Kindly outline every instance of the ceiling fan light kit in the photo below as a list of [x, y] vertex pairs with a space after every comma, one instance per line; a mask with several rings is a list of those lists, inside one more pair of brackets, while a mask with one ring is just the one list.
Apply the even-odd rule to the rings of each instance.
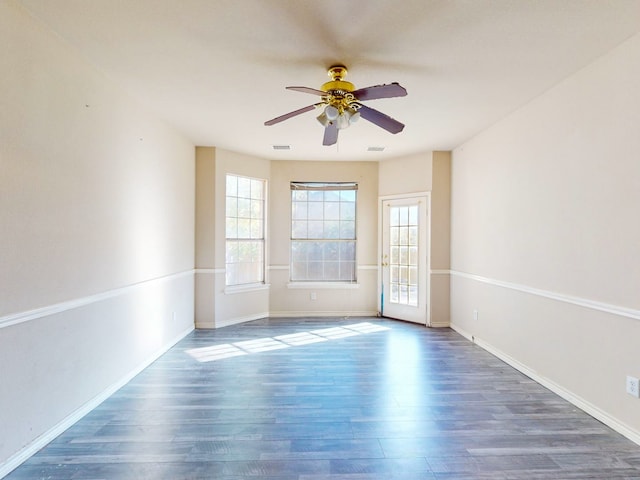
[[323, 84], [319, 90], [308, 87], [289, 86], [287, 89], [320, 96], [322, 101], [316, 104], [308, 106], [280, 116], [265, 122], [265, 126], [270, 126], [319, 107], [324, 107], [317, 120], [325, 129], [323, 145], [328, 146], [337, 143], [339, 130], [347, 128], [361, 117], [394, 134], [398, 133], [403, 130], [404, 124], [378, 111], [359, 103], [362, 101], [403, 96], [407, 95], [406, 90], [396, 82], [389, 84], [379, 85], [358, 89], [350, 82], [343, 80], [347, 73], [347, 68], [339, 64], [329, 68], [328, 73], [331, 80]]

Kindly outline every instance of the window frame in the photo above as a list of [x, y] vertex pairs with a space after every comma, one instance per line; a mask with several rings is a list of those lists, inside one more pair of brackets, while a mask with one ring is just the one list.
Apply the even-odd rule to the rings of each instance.
[[[267, 179], [246, 176], [233, 173], [226, 173], [225, 178], [225, 293], [231, 293], [265, 287], [267, 278], [267, 216], [268, 184]], [[231, 243], [239, 244], [244, 243], [254, 243], [259, 244], [261, 257], [259, 262], [241, 262], [238, 255], [238, 261], [230, 262], [230, 255], [229, 248]], [[229, 283], [230, 274], [230, 264], [259, 264], [260, 274], [260, 279], [233, 283]], [[230, 177], [236, 178], [239, 184], [240, 179], [249, 180], [249, 197], [243, 196], [236, 190], [235, 194], [229, 195], [229, 181]], [[236, 236], [229, 236], [229, 219], [235, 219], [237, 223], [239, 219], [249, 220], [249, 229], [248, 236], [239, 236], [238, 231], [239, 227], [236, 227]], [[237, 203], [235, 216], [230, 214], [229, 198], [234, 198], [236, 202], [240, 199], [249, 201], [249, 217], [244, 216], [240, 217]], [[261, 182], [262, 198], [253, 197], [251, 186], [253, 182]], [[251, 225], [251, 220], [259, 220], [261, 224], [260, 236], [254, 236]], [[261, 202], [260, 209], [261, 217], [253, 217], [253, 201]], [[237, 273], [239, 280], [243, 280], [240, 272]]]
[[[290, 216], [289, 281], [289, 288], [303, 288], [307, 286], [330, 288], [331, 285], [358, 286], [357, 248], [358, 182], [307, 182], [291, 181], [290, 186]], [[315, 192], [322, 192], [322, 200], [314, 199], [295, 199], [298, 191]], [[321, 253], [315, 252], [323, 258], [309, 259], [314, 244], [322, 244]], [[322, 224], [322, 236], [315, 233], [310, 234], [310, 222], [314, 223], [316, 230]], [[306, 204], [306, 214], [301, 217], [296, 204]], [[339, 192], [337, 198], [327, 198], [326, 192]], [[309, 214], [311, 205], [316, 209], [315, 218]], [[334, 209], [332, 218], [326, 219], [327, 211]], [[322, 270], [320, 275], [311, 271], [314, 266]], [[342, 199], [351, 195], [343, 192], [353, 192], [353, 200]], [[318, 210], [321, 204], [322, 220], [318, 220]], [[327, 267], [334, 269], [333, 275], [327, 275]], [[300, 223], [305, 224], [303, 229], [304, 233], [300, 235]], [[305, 269], [304, 276], [299, 273], [300, 267]], [[347, 270], [341, 270], [345, 264], [350, 264]], [[327, 254], [333, 255], [332, 259], [326, 259]], [[327, 230], [333, 231], [331, 235], [325, 234]], [[300, 260], [300, 256], [306, 256], [305, 260]], [[312, 246], [303, 248], [304, 243]], [[337, 218], [334, 210], [338, 208]], [[343, 207], [347, 209], [343, 215]]]

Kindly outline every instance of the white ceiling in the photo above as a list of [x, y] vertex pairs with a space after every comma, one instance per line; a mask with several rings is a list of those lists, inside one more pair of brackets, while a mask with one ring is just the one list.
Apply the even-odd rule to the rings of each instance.
[[[451, 150], [640, 31], [640, 0], [164, 0], [20, 0], [27, 9], [111, 79], [199, 145], [211, 145], [266, 158], [344, 160], [375, 160], [429, 150]], [[288, 85], [318, 88], [328, 79], [326, 69], [336, 63], [348, 66], [348, 79], [358, 88], [397, 81], [409, 91], [406, 97], [370, 101], [366, 103], [406, 124], [405, 130], [395, 136], [363, 120], [341, 132], [337, 146], [322, 147], [323, 130], [312, 111], [271, 127], [262, 125], [266, 120], [316, 102], [318, 97], [284, 89]], [[291, 151], [274, 151], [272, 145], [291, 145]], [[386, 146], [385, 152], [366, 152], [369, 146]]]

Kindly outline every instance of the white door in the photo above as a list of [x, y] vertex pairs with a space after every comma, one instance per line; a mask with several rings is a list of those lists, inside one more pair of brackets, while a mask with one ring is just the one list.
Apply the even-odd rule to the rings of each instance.
[[428, 266], [428, 231], [427, 226], [428, 200], [426, 196], [410, 198], [382, 200], [382, 226], [381, 271], [382, 279], [381, 312], [383, 316], [427, 325], [427, 281], [429, 277], [427, 270]]

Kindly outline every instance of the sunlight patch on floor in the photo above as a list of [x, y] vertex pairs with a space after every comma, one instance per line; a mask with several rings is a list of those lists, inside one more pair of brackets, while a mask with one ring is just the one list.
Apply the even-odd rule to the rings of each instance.
[[231, 344], [223, 344], [186, 350], [186, 353], [199, 362], [207, 362], [244, 355], [269, 351], [339, 339], [353, 336], [390, 330], [390, 327], [375, 324], [368, 322], [364, 322], [356, 324], [328, 328], [271, 337], [235, 342]]

